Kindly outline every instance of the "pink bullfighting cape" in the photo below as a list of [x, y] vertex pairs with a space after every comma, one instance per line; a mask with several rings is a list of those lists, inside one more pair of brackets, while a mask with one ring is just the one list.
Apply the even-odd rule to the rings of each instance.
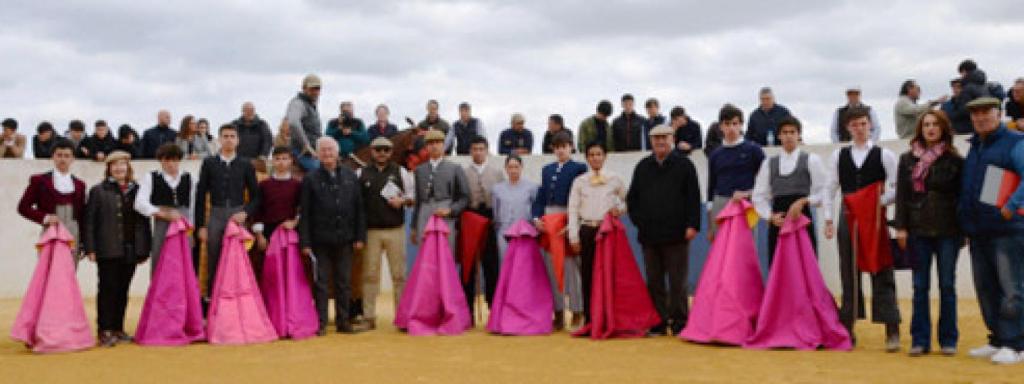
[[245, 344], [275, 341], [278, 336], [267, 314], [259, 288], [256, 282], [246, 247], [252, 244], [253, 236], [234, 221], [229, 221], [225, 230], [221, 256], [218, 266], [208, 316], [207, 330], [210, 344]]
[[432, 215], [425, 227], [425, 233], [414, 265], [403, 292], [394, 323], [400, 329], [407, 330], [410, 335], [458, 335], [471, 327], [471, 320], [468, 307], [448, 240], [449, 228], [441, 218]]
[[553, 302], [551, 286], [537, 240], [538, 230], [526, 220], [520, 220], [503, 234], [510, 240], [502, 265], [487, 326], [489, 332], [508, 335], [538, 335], [552, 333], [552, 320]]
[[781, 229], [774, 259], [769, 276], [768, 283], [758, 318], [755, 333], [749, 338], [744, 346], [748, 348], [792, 348], [800, 350], [812, 350], [821, 347], [828, 349], [851, 350], [851, 341], [848, 333], [839, 320], [836, 304], [822, 277], [806, 228], [811, 221], [803, 215], [796, 220], [787, 220]]
[[711, 247], [694, 296], [693, 306], [685, 329], [680, 333], [679, 338], [696, 342], [741, 345], [753, 334], [763, 295], [763, 284], [759, 266], [758, 255], [750, 228], [757, 223], [757, 217], [751, 204], [746, 199], [729, 203], [717, 217], [719, 228]]
[[39, 255], [36, 267], [11, 332], [12, 338], [23, 343], [34, 352], [43, 353], [65, 352], [88, 349], [96, 343], [89, 326], [76, 276], [72, 248], [74, 242], [73, 235], [60, 223], [48, 226], [44, 231], [36, 245], [39, 251]]
[[179, 346], [205, 339], [205, 334], [199, 288], [192, 261], [192, 252], [188, 237], [192, 228], [188, 221], [182, 218], [169, 225], [157, 265], [148, 290], [134, 340], [140, 345], [163, 346]]
[[279, 226], [272, 234], [266, 253], [260, 287], [269, 317], [278, 335], [295, 339], [307, 338], [315, 335], [319, 326], [317, 313], [314, 304], [309, 283], [299, 249], [299, 240], [297, 231]]

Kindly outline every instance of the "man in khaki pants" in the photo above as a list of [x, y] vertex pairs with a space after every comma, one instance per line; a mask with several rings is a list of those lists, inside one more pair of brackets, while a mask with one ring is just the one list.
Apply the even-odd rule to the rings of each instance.
[[405, 282], [406, 274], [405, 252], [404, 207], [413, 205], [415, 192], [413, 176], [404, 168], [390, 161], [392, 146], [391, 141], [384, 137], [378, 137], [371, 142], [373, 163], [358, 171], [367, 217], [367, 243], [363, 256], [363, 277], [362, 281], [364, 329], [375, 329], [376, 310], [375, 306], [379, 288], [382, 253], [386, 254], [393, 287], [394, 304], [397, 308]]

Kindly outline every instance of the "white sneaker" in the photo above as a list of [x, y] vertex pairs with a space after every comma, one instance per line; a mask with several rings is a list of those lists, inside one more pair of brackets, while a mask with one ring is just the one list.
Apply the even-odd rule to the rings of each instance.
[[972, 349], [968, 353], [969, 356], [975, 358], [990, 358], [999, 351], [999, 349], [987, 343], [986, 345]]
[[1016, 364], [1024, 361], [1024, 356], [1017, 352], [1012, 349], [1004, 347], [991, 357], [991, 361], [996, 364], [1002, 364], [1007, 365], [1012, 364]]

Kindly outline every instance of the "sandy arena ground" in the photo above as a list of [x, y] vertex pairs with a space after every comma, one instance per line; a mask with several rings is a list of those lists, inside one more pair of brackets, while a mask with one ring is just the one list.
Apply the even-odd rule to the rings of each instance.
[[[882, 350], [882, 327], [861, 322], [858, 328], [860, 344], [854, 352], [749, 351], [738, 348], [696, 345], [668, 337], [597, 342], [572, 338], [564, 332], [542, 337], [495, 337], [478, 328], [458, 337], [411, 337], [395, 330], [390, 324], [392, 317], [390, 299], [383, 296], [378, 307], [386, 311], [378, 322], [378, 330], [357, 335], [331, 334], [327, 337], [236, 347], [222, 347], [200, 344], [179, 348], [146, 348], [130, 345], [59, 355], [35, 355], [7, 337], [0, 344], [0, 383], [100, 383], [147, 382], [198, 383], [210, 382], [369, 383], [495, 383], [499, 382], [552, 383], [661, 383], [666, 382], [711, 383], [1024, 383], [1024, 365], [1004, 367], [966, 357], [966, 350], [983, 342], [985, 334], [975, 302], [960, 301], [961, 352], [957, 357], [930, 356], [912, 359], [904, 354], [908, 345], [909, 301], [900, 302], [904, 317], [903, 332], [904, 352], [889, 355]], [[16, 300], [0, 300], [0, 332], [7, 336], [20, 302]], [[129, 310], [129, 330], [133, 330], [141, 307], [141, 299], [134, 299]], [[94, 301], [88, 300], [89, 318], [94, 319]]]

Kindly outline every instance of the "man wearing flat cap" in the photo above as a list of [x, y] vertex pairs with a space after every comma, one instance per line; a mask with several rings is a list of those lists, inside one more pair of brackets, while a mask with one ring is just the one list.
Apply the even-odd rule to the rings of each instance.
[[[975, 289], [984, 323], [989, 331], [988, 344], [968, 351], [971, 357], [989, 359], [996, 364], [1015, 364], [1024, 361], [1024, 280], [1024, 262], [1019, 253], [1024, 244], [1024, 188], [1020, 185], [1006, 185], [1004, 176], [1009, 172], [1019, 175], [1024, 174], [1024, 134], [1009, 130], [1001, 121], [1000, 101], [992, 97], [980, 97], [966, 104], [976, 134], [970, 139], [971, 146], [964, 163], [962, 186], [957, 212], [961, 229], [968, 238]], [[989, 190], [1000, 190], [1012, 186], [1014, 191], [1007, 201], [1001, 204], [990, 196]]]
[[469, 187], [463, 168], [445, 158], [445, 133], [431, 129], [425, 135], [424, 140], [429, 159], [415, 169], [414, 176], [415, 180], [416, 198], [413, 214], [413, 222], [415, 226], [410, 232], [413, 244], [418, 244], [424, 234], [424, 229], [431, 215], [443, 218], [450, 230], [449, 235], [449, 242], [452, 249], [456, 249], [456, 232], [455, 220], [469, 204]]
[[392, 281], [393, 304], [397, 309], [404, 286], [406, 275], [406, 252], [404, 232], [405, 220], [405, 207], [413, 205], [415, 201], [415, 184], [410, 172], [390, 160], [393, 146], [392, 142], [384, 136], [379, 136], [371, 142], [372, 163], [357, 171], [361, 188], [367, 223], [367, 242], [363, 254], [362, 303], [364, 320], [363, 329], [375, 329], [376, 311], [375, 303], [379, 291], [380, 269], [382, 253], [386, 255]]
[[[643, 248], [648, 292], [663, 322], [649, 330], [654, 335], [664, 335], [668, 327], [675, 336], [685, 327], [688, 311], [687, 298], [688, 243], [696, 236], [700, 228], [701, 197], [697, 174], [694, 166], [688, 157], [674, 154], [674, 129], [665, 125], [659, 125], [651, 130], [649, 134], [653, 153], [641, 160], [636, 166], [626, 199], [629, 217], [638, 229], [638, 239]], [[668, 277], [668, 287], [664, 286]]]

